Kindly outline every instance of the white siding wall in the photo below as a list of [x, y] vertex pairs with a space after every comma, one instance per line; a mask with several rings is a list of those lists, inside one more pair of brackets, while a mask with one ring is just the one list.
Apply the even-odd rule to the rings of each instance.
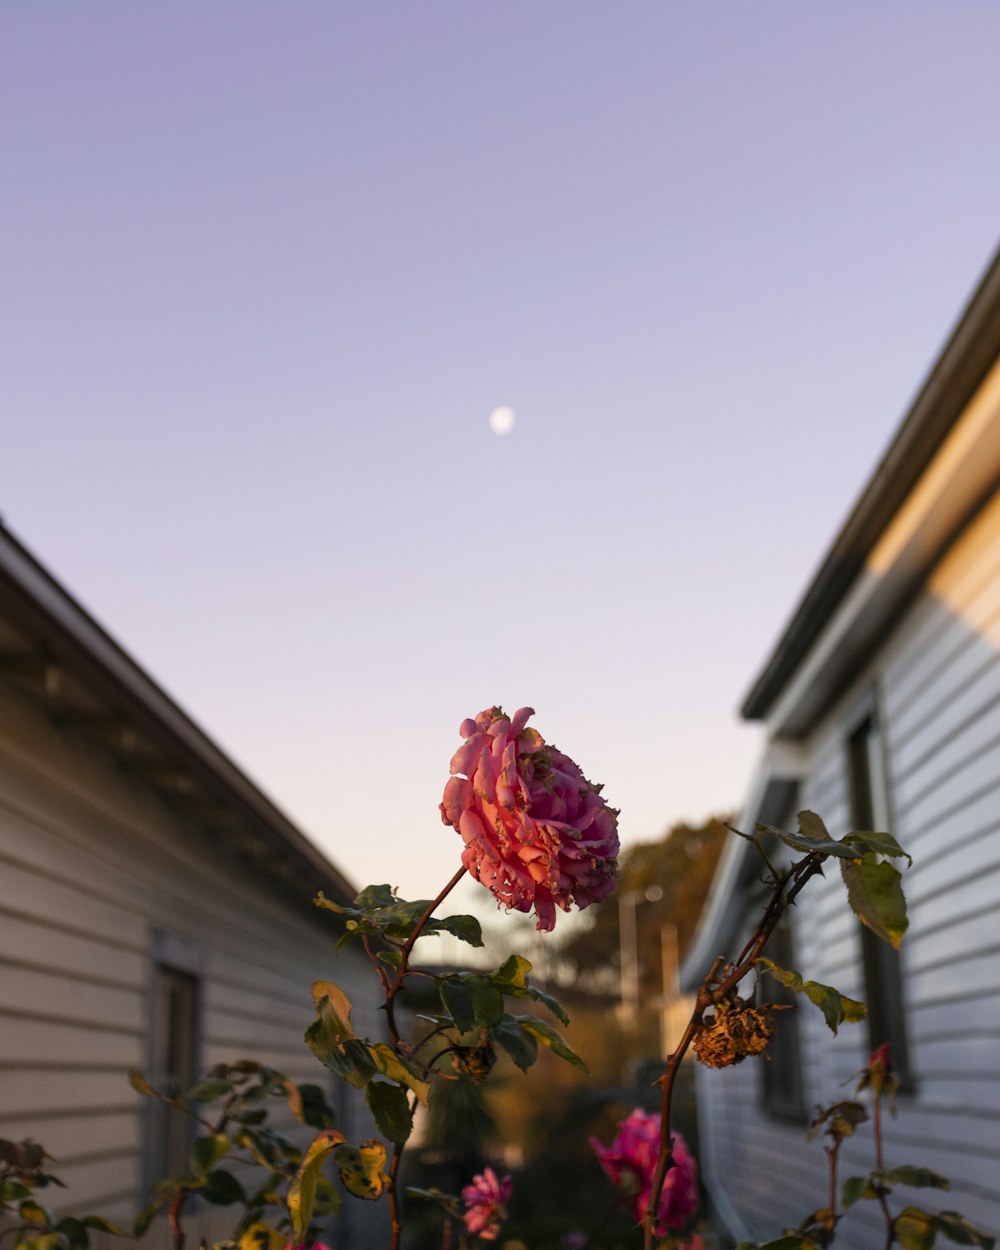
[[[956, 1209], [994, 1234], [1000, 1231], [1000, 702], [1000, 500], [998, 496], [967, 530], [937, 567], [923, 594], [873, 663], [812, 736], [810, 770], [800, 805], [817, 811], [838, 837], [850, 827], [844, 742], [866, 691], [877, 686], [894, 834], [916, 861], [904, 878], [911, 924], [902, 948], [915, 1095], [901, 1099], [899, 1117], [887, 1126], [887, 1162], [927, 1165], [952, 1178], [952, 1193], [899, 1192], [918, 1205]], [[795, 1224], [813, 1205], [823, 1205], [824, 1158], [818, 1144], [806, 1147], [802, 1131], [770, 1121], [759, 1109], [759, 1073], [749, 1064], [702, 1080], [704, 1137], [717, 1173], [727, 1184], [752, 1236], [776, 1236], [779, 1226]], [[847, 912], [838, 873], [831, 872], [826, 881], [810, 883], [795, 914], [800, 971], [854, 996], [864, 997], [857, 929]], [[835, 1041], [816, 1011], [804, 1005], [802, 1018], [807, 1105], [836, 1101], [867, 1056], [865, 1026], [845, 1026]], [[871, 1203], [862, 1203], [842, 1226], [842, 1239], [855, 1250], [875, 1250], [884, 1240]], [[872, 1168], [870, 1131], [864, 1129], [844, 1149], [844, 1176]]]
[[[338, 981], [355, 1002], [357, 1025], [376, 1036], [381, 1024], [371, 1015], [370, 986], [353, 951], [333, 956], [334, 931], [309, 904], [276, 896], [229, 864], [145, 788], [130, 781], [105, 755], [55, 728], [19, 697], [2, 689], [0, 700], [0, 1137], [39, 1139], [57, 1159], [56, 1171], [70, 1189], [47, 1193], [63, 1212], [98, 1211], [114, 1219], [130, 1221], [140, 1200], [144, 1100], [131, 1091], [124, 1073], [147, 1064], [152, 934], [156, 927], [195, 945], [204, 955], [201, 1066], [248, 1057], [277, 1067], [299, 1081], [313, 1081], [334, 1094], [333, 1081], [307, 1050], [301, 1037], [312, 1016], [309, 984], [320, 977]], [[372, 1129], [362, 1108], [357, 1124], [341, 1125], [368, 1137]], [[360, 1226], [351, 1242], [362, 1242]]]

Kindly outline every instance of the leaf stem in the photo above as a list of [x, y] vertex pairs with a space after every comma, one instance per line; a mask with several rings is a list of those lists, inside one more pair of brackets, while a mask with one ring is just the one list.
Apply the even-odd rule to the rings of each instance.
[[181, 1221], [181, 1216], [186, 1194], [184, 1190], [179, 1189], [171, 1200], [167, 1214], [168, 1223], [172, 1236], [174, 1250], [184, 1250], [185, 1236]]
[[388, 988], [384, 1005], [386, 1011], [391, 1041], [394, 1046], [399, 1046], [400, 1038], [395, 1017], [395, 1000], [402, 986], [408, 971], [408, 961], [414, 945], [427, 922], [444, 899], [458, 883], [467, 871], [464, 864], [455, 874], [438, 895], [428, 906], [403, 945], [400, 964], [393, 982]]
[[[876, 1090], [873, 1105], [873, 1138], [875, 1151], [876, 1171], [880, 1174], [884, 1169], [884, 1161], [882, 1131], [881, 1110], [882, 1095], [880, 1090]], [[879, 1205], [886, 1223], [886, 1233], [885, 1250], [890, 1250], [895, 1240], [895, 1222], [890, 1211], [881, 1180], [877, 1180], [875, 1186]]]

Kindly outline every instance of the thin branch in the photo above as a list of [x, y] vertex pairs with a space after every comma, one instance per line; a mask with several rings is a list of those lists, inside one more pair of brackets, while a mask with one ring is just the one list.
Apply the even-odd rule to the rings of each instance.
[[388, 989], [384, 1005], [386, 1011], [391, 1041], [394, 1046], [398, 1046], [400, 1039], [395, 1017], [395, 1000], [402, 986], [408, 971], [408, 961], [414, 945], [427, 922], [444, 899], [458, 883], [467, 871], [463, 865], [426, 909], [404, 944], [402, 951], [400, 965], [394, 980]]
[[653, 1250], [655, 1237], [654, 1231], [660, 1199], [667, 1174], [674, 1164], [671, 1125], [671, 1106], [676, 1074], [691, 1043], [703, 1026], [702, 1018], [706, 1010], [735, 989], [754, 966], [781, 916], [810, 878], [822, 870], [823, 857], [812, 852], [787, 870], [777, 881], [757, 928], [722, 981], [716, 981], [720, 966], [726, 966], [724, 959], [717, 959], [712, 969], [699, 988], [694, 1009], [678, 1046], [668, 1058], [663, 1076], [658, 1081], [661, 1086], [660, 1149], [651, 1187], [649, 1201], [643, 1222], [644, 1236], [644, 1250]]

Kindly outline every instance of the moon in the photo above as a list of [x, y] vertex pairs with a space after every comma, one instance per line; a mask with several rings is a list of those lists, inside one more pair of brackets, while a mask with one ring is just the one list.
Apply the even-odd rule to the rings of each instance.
[[502, 405], [493, 409], [489, 417], [489, 425], [494, 434], [501, 437], [508, 435], [512, 430], [516, 420], [516, 413], [510, 406]]

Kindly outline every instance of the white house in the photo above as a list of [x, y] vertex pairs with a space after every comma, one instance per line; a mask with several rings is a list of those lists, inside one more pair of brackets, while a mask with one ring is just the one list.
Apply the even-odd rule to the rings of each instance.
[[[96, 1212], [127, 1223], [134, 1216], [150, 1179], [178, 1150], [125, 1080], [127, 1068], [185, 1079], [218, 1062], [249, 1057], [325, 1087], [331, 1100], [342, 1096], [302, 1041], [313, 1014], [309, 987], [315, 979], [334, 978], [357, 1003], [356, 1022], [375, 1035], [370, 983], [352, 947], [334, 959], [336, 933], [331, 915], [310, 905], [317, 890], [347, 902], [355, 893], [344, 877], [12, 537], [0, 526], [0, 1137], [37, 1139], [57, 1158], [53, 1169], [70, 1188], [46, 1194], [62, 1213]], [[371, 1206], [348, 1200], [344, 1237], [358, 1247], [385, 1216]], [[371, 1121], [347, 1099], [340, 1111], [348, 1135], [371, 1136]]]
[[[734, 1236], [764, 1239], [825, 1203], [825, 1159], [819, 1145], [805, 1146], [803, 1130], [815, 1106], [850, 1096], [848, 1083], [875, 1044], [888, 1039], [905, 1080], [898, 1118], [888, 1126], [887, 1165], [915, 1163], [951, 1177], [952, 1193], [901, 1191], [908, 1202], [959, 1211], [994, 1234], [1000, 1231], [1000, 259], [994, 261], [742, 706], [744, 717], [765, 722], [767, 746], [741, 824], [787, 824], [802, 807], [817, 811], [837, 837], [852, 828], [888, 828], [915, 859], [904, 879], [911, 921], [900, 960], [861, 930], [847, 911], [838, 872], [808, 883], [775, 960], [869, 1002], [868, 1024], [843, 1026], [836, 1040], [810, 1005], [784, 1014], [778, 1059], [699, 1074], [703, 1165], [717, 1207]], [[733, 839], [722, 862], [682, 978], [688, 989], [699, 981], [717, 954], [729, 954], [758, 911], [760, 869], [747, 842]], [[874, 1202], [863, 1202], [848, 1215], [837, 1243], [862, 1250], [885, 1241]], [[844, 1176], [871, 1169], [870, 1134], [863, 1130], [845, 1148]]]

